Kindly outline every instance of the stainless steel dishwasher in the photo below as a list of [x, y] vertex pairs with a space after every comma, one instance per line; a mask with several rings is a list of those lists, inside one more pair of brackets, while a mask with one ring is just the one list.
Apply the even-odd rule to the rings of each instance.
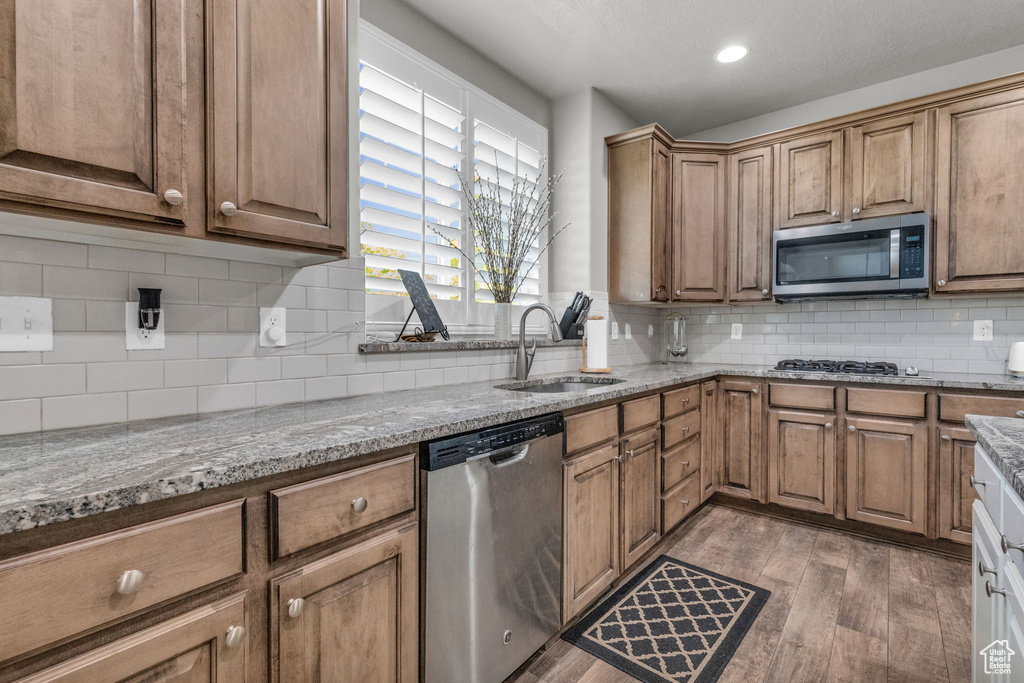
[[422, 444], [421, 462], [426, 474], [424, 666], [426, 683], [500, 683], [546, 642], [560, 627], [562, 536], [562, 459], [564, 448], [564, 420], [560, 414], [553, 414]]

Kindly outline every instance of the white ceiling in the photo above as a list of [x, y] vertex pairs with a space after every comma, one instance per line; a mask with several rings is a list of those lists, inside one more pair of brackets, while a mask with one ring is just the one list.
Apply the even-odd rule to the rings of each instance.
[[[658, 121], [677, 137], [981, 55], [1024, 43], [1024, 2], [1018, 0], [404, 0], [551, 99], [594, 86], [641, 124]], [[736, 41], [751, 46], [751, 55], [735, 64], [719, 64], [712, 57], [719, 48]]]

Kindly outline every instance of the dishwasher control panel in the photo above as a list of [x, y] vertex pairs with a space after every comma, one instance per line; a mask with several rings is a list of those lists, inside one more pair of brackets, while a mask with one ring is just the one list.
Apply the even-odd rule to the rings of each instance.
[[564, 419], [560, 412], [502, 425], [487, 429], [421, 443], [420, 450], [421, 468], [432, 471], [463, 463], [469, 459], [540, 438], [551, 436], [564, 432]]

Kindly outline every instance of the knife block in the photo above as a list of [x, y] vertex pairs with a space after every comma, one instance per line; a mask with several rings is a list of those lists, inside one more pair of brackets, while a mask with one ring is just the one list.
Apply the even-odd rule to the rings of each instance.
[[559, 325], [563, 338], [568, 340], [573, 339], [582, 339], [584, 331], [584, 323], [575, 323], [576, 318], [579, 316], [579, 312], [567, 307], [560, 320]]

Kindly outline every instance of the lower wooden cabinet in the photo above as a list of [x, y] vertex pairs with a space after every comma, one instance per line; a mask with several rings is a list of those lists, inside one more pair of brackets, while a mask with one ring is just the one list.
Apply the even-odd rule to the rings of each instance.
[[623, 439], [620, 444], [621, 456], [621, 494], [620, 498], [621, 522], [621, 547], [622, 567], [629, 567], [661, 539], [659, 518], [660, 480], [661, 463], [658, 430], [652, 430], [637, 436]]
[[830, 514], [834, 511], [836, 442], [834, 426], [835, 414], [771, 409], [768, 418], [768, 502], [788, 507]]
[[974, 472], [974, 449], [976, 441], [972, 433], [965, 428], [939, 427], [938, 432], [937, 450], [939, 471], [938, 490], [938, 533], [940, 537], [967, 544], [972, 543], [972, 503], [979, 498], [970, 480]]
[[701, 501], [705, 500], [714, 493], [715, 487], [714, 473], [715, 447], [717, 440], [717, 417], [718, 409], [716, 398], [717, 382], [713, 380], [702, 383], [701, 387], [703, 403], [702, 412], [700, 481], [701, 485]]
[[722, 381], [719, 386], [718, 439], [720, 490], [729, 495], [760, 500], [764, 499], [762, 436], [762, 408], [760, 383], [745, 381]]
[[18, 683], [243, 683], [247, 680], [246, 667], [248, 633], [244, 606], [245, 594], [241, 593], [195, 610], [124, 638], [19, 681]]
[[619, 535], [620, 487], [620, 458], [618, 445], [610, 445], [567, 461], [564, 467], [564, 490], [563, 623], [573, 617], [612, 584], [619, 574], [621, 566]]
[[271, 582], [271, 640], [273, 649], [271, 680], [280, 683], [313, 683], [341, 681], [372, 681], [382, 683], [414, 683], [418, 677], [418, 535], [416, 525], [384, 533], [370, 540], [311, 563]]
[[846, 449], [846, 512], [849, 519], [921, 534], [925, 533], [926, 513], [928, 438], [927, 424], [914, 422], [860, 418], [848, 418]]

